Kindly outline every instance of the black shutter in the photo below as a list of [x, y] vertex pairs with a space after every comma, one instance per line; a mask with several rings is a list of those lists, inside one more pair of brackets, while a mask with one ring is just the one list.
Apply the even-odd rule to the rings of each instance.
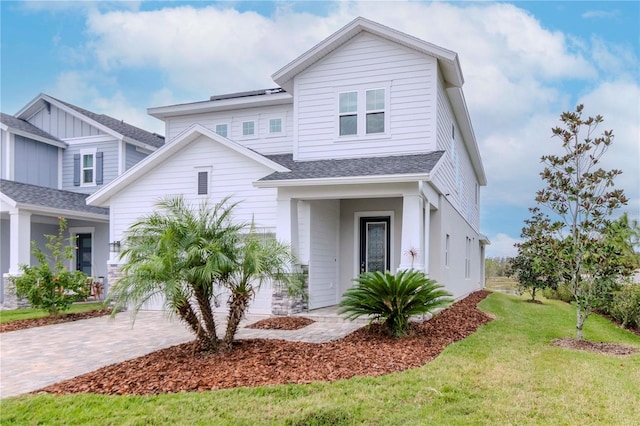
[[198, 172], [198, 195], [204, 195], [208, 194], [208, 172]]
[[97, 152], [96, 155], [96, 185], [102, 185], [103, 183], [103, 152]]
[[74, 166], [73, 175], [73, 185], [76, 186], [80, 186], [80, 162], [81, 158], [80, 154], [74, 154], [73, 161]]

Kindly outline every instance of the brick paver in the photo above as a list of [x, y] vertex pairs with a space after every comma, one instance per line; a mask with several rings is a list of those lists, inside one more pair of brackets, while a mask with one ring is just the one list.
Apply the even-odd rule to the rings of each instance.
[[[104, 366], [141, 356], [166, 347], [191, 341], [195, 337], [176, 319], [169, 319], [163, 312], [140, 311], [132, 327], [130, 315], [126, 312], [118, 314], [115, 318], [102, 317], [5, 333], [0, 334], [0, 398], [23, 394], [95, 370]], [[343, 337], [364, 324], [339, 321], [328, 322], [316, 322], [302, 329], [293, 331], [277, 330], [263, 330], [240, 328], [236, 338], [270, 338], [318, 343]], [[241, 325], [242, 326], [266, 317], [248, 316]]]

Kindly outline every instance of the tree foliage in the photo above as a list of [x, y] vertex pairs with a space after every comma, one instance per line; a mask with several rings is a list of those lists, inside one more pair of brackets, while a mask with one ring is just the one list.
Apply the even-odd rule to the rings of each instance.
[[391, 335], [398, 337], [405, 335], [409, 328], [409, 316], [433, 312], [434, 309], [448, 306], [453, 300], [448, 296], [452, 296], [443, 287], [420, 271], [410, 269], [400, 271], [394, 275], [389, 272], [368, 272], [355, 279], [357, 284], [345, 292], [339, 305], [342, 309], [339, 313], [346, 313], [348, 319], [355, 319], [362, 316], [372, 316], [372, 321], [383, 320]]
[[[134, 315], [146, 302], [155, 297], [163, 297], [166, 309], [180, 318], [194, 334], [205, 350], [221, 351], [230, 349], [239, 324], [246, 312], [250, 302], [265, 279], [286, 280], [295, 278], [289, 270], [294, 260], [288, 247], [269, 236], [260, 235], [252, 225], [234, 222], [232, 212], [237, 204], [230, 204], [227, 198], [212, 206], [206, 200], [196, 208], [186, 203], [182, 197], [163, 199], [156, 204], [157, 210], [132, 225], [127, 232], [121, 257], [125, 262], [122, 267], [123, 275], [112, 287], [109, 298], [115, 303], [114, 312], [125, 307], [132, 307]], [[220, 297], [225, 297], [228, 308], [227, 327], [223, 337], [219, 337], [214, 311]]]
[[59, 218], [58, 235], [45, 235], [47, 241], [45, 247], [48, 253], [42, 249], [32, 240], [32, 254], [39, 263], [34, 266], [20, 265], [21, 275], [10, 278], [15, 285], [17, 296], [26, 299], [32, 307], [43, 309], [53, 316], [57, 316], [62, 312], [68, 310], [73, 302], [84, 299], [88, 296], [87, 276], [80, 271], [69, 271], [64, 262], [71, 262], [74, 258], [75, 242], [73, 238], [65, 238], [64, 233], [67, 228], [67, 221], [63, 218]]
[[605, 235], [612, 230], [611, 214], [628, 201], [623, 191], [614, 187], [614, 179], [623, 172], [617, 169], [605, 170], [600, 167], [600, 161], [613, 142], [613, 130], [605, 130], [597, 135], [598, 126], [605, 120], [600, 116], [583, 118], [583, 105], [578, 105], [575, 111], [561, 113], [561, 125], [552, 129], [553, 137], [560, 139], [565, 154], [559, 155], [545, 155], [541, 158], [545, 166], [540, 175], [546, 187], [537, 192], [536, 200], [540, 205], [549, 208], [553, 215], [552, 219], [546, 217], [543, 222], [547, 228], [539, 231], [553, 246], [546, 245], [544, 241], [534, 243], [550, 248], [553, 256], [543, 261], [550, 262], [549, 268], [557, 270], [559, 279], [566, 285], [573, 297], [576, 308], [576, 322], [577, 338], [581, 340], [584, 323], [590, 314], [612, 290], [614, 282], [621, 276], [629, 273], [629, 266], [617, 253], [616, 245]]

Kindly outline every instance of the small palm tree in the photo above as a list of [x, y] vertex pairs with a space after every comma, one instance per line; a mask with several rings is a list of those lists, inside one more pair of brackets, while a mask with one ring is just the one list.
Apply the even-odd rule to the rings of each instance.
[[406, 335], [409, 329], [409, 316], [430, 313], [437, 308], [445, 307], [452, 303], [451, 294], [435, 281], [428, 278], [424, 272], [411, 269], [400, 271], [394, 275], [389, 272], [368, 272], [355, 279], [357, 284], [345, 292], [342, 300], [339, 304], [341, 314], [347, 314], [347, 319], [354, 319], [367, 315], [372, 317], [372, 321], [383, 320], [391, 335], [398, 337]]
[[[288, 247], [273, 240], [262, 242], [257, 236], [253, 226], [249, 229], [243, 224], [233, 223], [232, 211], [236, 204], [229, 204], [227, 198], [212, 206], [205, 201], [196, 209], [185, 202], [182, 197], [164, 199], [156, 204], [157, 210], [132, 225], [127, 232], [121, 257], [126, 261], [122, 268], [123, 276], [112, 287], [109, 298], [114, 304], [114, 313], [125, 307], [132, 307], [134, 316], [145, 303], [155, 296], [163, 297], [167, 312], [177, 315], [195, 335], [205, 350], [218, 351], [230, 348], [239, 323], [243, 317], [252, 298], [264, 279], [271, 278], [287, 279], [283, 271], [293, 263]], [[217, 295], [225, 288], [229, 289], [229, 316], [224, 340], [218, 337], [213, 310]]]

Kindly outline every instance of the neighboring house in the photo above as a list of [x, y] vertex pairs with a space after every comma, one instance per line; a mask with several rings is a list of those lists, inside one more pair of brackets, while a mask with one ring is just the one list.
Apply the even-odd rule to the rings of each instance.
[[[335, 305], [360, 272], [412, 268], [424, 270], [459, 298], [484, 286], [484, 245], [489, 242], [479, 233], [480, 187], [486, 185], [485, 174], [462, 91], [463, 79], [457, 54], [363, 18], [358, 18], [272, 75], [278, 88], [212, 97], [207, 101], [153, 108], [148, 112], [165, 122], [168, 144], [87, 199], [90, 205], [110, 208], [111, 240], [121, 240], [130, 224], [153, 209], [154, 202], [165, 195], [180, 194], [195, 204], [206, 198], [214, 202], [228, 195], [241, 203], [236, 210], [236, 218], [251, 222], [291, 244], [301, 263], [308, 267], [309, 309]], [[281, 312], [270, 287], [263, 287], [249, 309], [253, 313]], [[110, 272], [116, 277], [119, 266], [116, 261], [110, 265]]]
[[87, 206], [86, 197], [101, 188], [164, 144], [164, 138], [105, 115], [99, 115], [41, 93], [14, 116], [1, 113], [0, 128], [0, 270], [2, 276], [2, 302], [15, 303], [15, 297], [4, 300], [7, 274], [19, 274], [21, 264], [29, 265], [36, 260], [31, 255], [31, 240], [44, 247], [46, 234], [57, 234], [59, 216], [68, 219], [69, 237], [77, 237], [76, 257], [69, 267], [81, 270], [90, 276], [106, 278], [109, 255], [109, 212], [107, 208]]

